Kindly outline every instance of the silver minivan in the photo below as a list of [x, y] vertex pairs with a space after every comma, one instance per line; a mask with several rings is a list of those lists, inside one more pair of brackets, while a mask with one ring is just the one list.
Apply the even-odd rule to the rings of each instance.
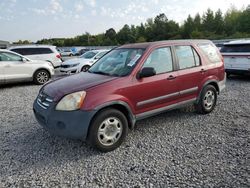
[[225, 70], [227, 73], [227, 75], [234, 74], [250, 74], [250, 40], [239, 40], [235, 41], [232, 41], [224, 44], [220, 51], [224, 59], [225, 66]]

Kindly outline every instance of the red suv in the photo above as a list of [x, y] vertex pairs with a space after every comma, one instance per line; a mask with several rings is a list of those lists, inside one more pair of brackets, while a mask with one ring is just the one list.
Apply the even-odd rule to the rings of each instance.
[[94, 147], [102, 151], [111, 151], [121, 145], [125, 138], [129, 128], [132, 129], [137, 121], [163, 112], [169, 110], [178, 108], [190, 104], [194, 104], [198, 112], [204, 114], [210, 113], [215, 107], [217, 99], [217, 95], [225, 88], [225, 76], [223, 59], [219, 52], [212, 42], [207, 40], [176, 40], [174, 41], [166, 41], [124, 45], [111, 51], [95, 63], [88, 71], [50, 82], [42, 87], [34, 103], [34, 113], [37, 120], [42, 126], [50, 132], [56, 135], [85, 140], [89, 141]]

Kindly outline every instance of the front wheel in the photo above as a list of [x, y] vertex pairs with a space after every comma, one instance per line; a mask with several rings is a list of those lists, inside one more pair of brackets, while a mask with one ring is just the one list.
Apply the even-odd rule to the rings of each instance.
[[83, 72], [87, 72], [90, 67], [91, 66], [86, 65], [82, 67], [81, 70]]
[[89, 131], [88, 136], [88, 140], [93, 147], [101, 151], [106, 152], [111, 151], [115, 149], [120, 146], [125, 139], [128, 131], [128, 123], [127, 119], [123, 113], [115, 109], [107, 109], [98, 113], [97, 115], [92, 122]]
[[35, 72], [33, 79], [36, 84], [41, 85], [45, 83], [50, 79], [50, 75], [48, 71], [44, 70], [39, 70]]
[[201, 114], [207, 114], [213, 111], [216, 105], [217, 99], [217, 91], [215, 87], [211, 85], [208, 85], [204, 87], [201, 93], [200, 100], [199, 98], [198, 104], [195, 105], [197, 112]]

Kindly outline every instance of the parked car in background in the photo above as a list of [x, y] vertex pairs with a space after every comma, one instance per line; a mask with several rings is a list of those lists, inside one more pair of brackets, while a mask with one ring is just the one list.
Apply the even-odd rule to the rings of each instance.
[[88, 49], [84, 48], [86, 49], [81, 49], [75, 54], [79, 56], [80, 56], [87, 52], [88, 51], [90, 51], [90, 49]]
[[110, 50], [93, 50], [85, 53], [79, 57], [78, 58], [70, 59], [62, 63], [60, 71], [64, 73], [73, 73], [86, 72], [92, 65], [94, 63], [109, 51]]
[[71, 49], [60, 49], [59, 51], [62, 57], [63, 56], [73, 56], [73, 53]]
[[43, 84], [47, 82], [51, 77], [54, 73], [54, 69], [51, 63], [45, 61], [33, 60], [30, 59], [14, 52], [6, 50], [0, 50], [0, 84], [4, 84], [9, 83], [27, 81], [32, 81], [37, 84]]
[[222, 54], [224, 58], [225, 66], [225, 71], [227, 72], [228, 76], [231, 74], [250, 74], [250, 40], [239, 40], [235, 41], [232, 41], [224, 44], [220, 51], [221, 51]]
[[[38, 122], [47, 130], [54, 134], [79, 139], [86, 140], [95, 147], [104, 152], [113, 150], [119, 146], [125, 139], [129, 128], [133, 128], [136, 121], [173, 109], [179, 108], [192, 103], [200, 114], [207, 114], [213, 111], [216, 105], [217, 100], [217, 96], [225, 87], [226, 80], [223, 59], [218, 49], [214, 46], [212, 42], [207, 40], [176, 40], [174, 41], [164, 41], [148, 43], [130, 44], [119, 47], [111, 51], [94, 64], [87, 72], [74, 75], [50, 82], [41, 89], [33, 107], [35, 116]], [[40, 102], [42, 97], [45, 102]]]
[[56, 68], [60, 67], [62, 62], [60, 53], [57, 51], [56, 46], [44, 45], [23, 45], [19, 46], [13, 46], [8, 49], [10, 50], [17, 53], [29, 58], [29, 59], [34, 60], [43, 60], [49, 62], [53, 65], [54, 68]]

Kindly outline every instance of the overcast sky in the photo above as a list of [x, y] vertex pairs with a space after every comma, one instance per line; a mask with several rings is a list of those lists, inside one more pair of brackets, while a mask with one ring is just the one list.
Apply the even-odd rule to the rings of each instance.
[[249, 0], [0, 0], [0, 40], [14, 41], [27, 39], [35, 42], [36, 41], [43, 38], [66, 37], [73, 37], [89, 31], [92, 34], [102, 33], [112, 27], [117, 30], [121, 28], [125, 24], [137, 24], [146, 22], [147, 18], [152, 18], [161, 13], [165, 13], [169, 19], [172, 19], [183, 24], [183, 20], [187, 18], [188, 14], [194, 15], [198, 12], [202, 14], [208, 7], [216, 11], [219, 7], [224, 12], [232, 5], [239, 9], [240, 8], [245, 7], [249, 4]]

